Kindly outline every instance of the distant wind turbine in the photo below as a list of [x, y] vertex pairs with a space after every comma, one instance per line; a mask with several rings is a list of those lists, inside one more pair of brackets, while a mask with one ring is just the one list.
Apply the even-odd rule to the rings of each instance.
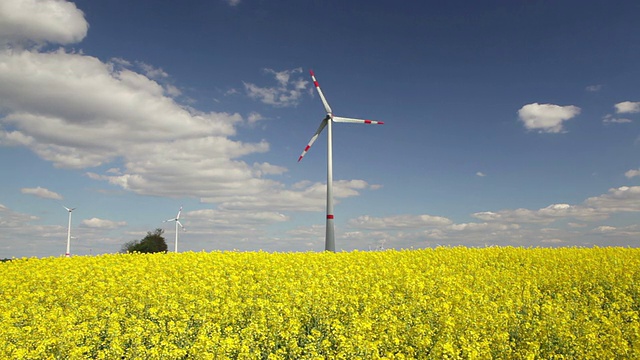
[[70, 255], [70, 250], [71, 232], [71, 223], [72, 211], [76, 209], [77, 208], [67, 208], [66, 206], [62, 206], [68, 211], [68, 232], [66, 250], [65, 256], [69, 257]]
[[334, 218], [333, 209], [333, 204], [332, 165], [332, 122], [345, 123], [370, 124], [383, 124], [383, 121], [377, 121], [349, 118], [334, 116], [331, 108], [325, 98], [313, 71], [309, 71], [316, 89], [321, 99], [327, 114], [321, 122], [319, 127], [299, 157], [298, 162], [304, 157], [325, 127], [328, 127], [327, 140], [327, 190], [326, 213], [326, 227], [325, 250], [335, 252]]
[[162, 222], [169, 222], [174, 221], [175, 223], [175, 250], [174, 250], [177, 254], [178, 250], [178, 226], [180, 226], [185, 232], [186, 230], [179, 220], [181, 213], [183, 207], [181, 206], [175, 218], [166, 220]]

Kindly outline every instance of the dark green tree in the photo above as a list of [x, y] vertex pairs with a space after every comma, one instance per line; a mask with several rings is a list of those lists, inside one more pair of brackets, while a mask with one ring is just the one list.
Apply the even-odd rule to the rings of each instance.
[[127, 253], [135, 252], [144, 253], [150, 253], [167, 252], [168, 247], [164, 238], [162, 235], [165, 230], [158, 228], [153, 232], [147, 232], [147, 235], [141, 240], [136, 240], [130, 241], [124, 244], [120, 252]]

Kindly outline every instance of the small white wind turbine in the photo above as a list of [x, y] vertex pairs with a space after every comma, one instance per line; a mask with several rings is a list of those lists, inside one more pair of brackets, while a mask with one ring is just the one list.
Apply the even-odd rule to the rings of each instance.
[[383, 124], [383, 121], [377, 121], [349, 118], [334, 116], [332, 110], [325, 98], [313, 71], [309, 71], [316, 89], [321, 99], [327, 114], [321, 122], [319, 127], [299, 157], [298, 162], [300, 162], [326, 126], [328, 128], [327, 139], [327, 192], [326, 215], [326, 227], [325, 250], [335, 252], [334, 218], [333, 209], [333, 204], [332, 167], [332, 122], [345, 123], [370, 124]]
[[76, 209], [77, 208], [67, 208], [66, 206], [62, 206], [68, 211], [68, 234], [67, 238], [66, 251], [65, 256], [69, 257], [70, 255], [70, 250], [71, 232], [71, 223], [72, 211]]
[[181, 206], [175, 218], [166, 220], [162, 222], [169, 222], [174, 221], [175, 223], [175, 248], [174, 250], [177, 254], [178, 250], [178, 230], [179, 232], [178, 226], [180, 226], [185, 232], [186, 230], [183, 225], [179, 221], [181, 213], [183, 207]]

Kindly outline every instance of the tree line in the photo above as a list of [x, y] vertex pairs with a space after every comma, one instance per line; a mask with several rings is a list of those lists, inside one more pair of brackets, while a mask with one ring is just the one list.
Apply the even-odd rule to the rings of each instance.
[[147, 234], [143, 239], [139, 240], [133, 240], [128, 242], [123, 245], [120, 252], [123, 253], [131, 253], [135, 252], [142, 253], [150, 253], [167, 252], [168, 248], [165, 240], [163, 236], [164, 230], [159, 228], [152, 232], [150, 230]]

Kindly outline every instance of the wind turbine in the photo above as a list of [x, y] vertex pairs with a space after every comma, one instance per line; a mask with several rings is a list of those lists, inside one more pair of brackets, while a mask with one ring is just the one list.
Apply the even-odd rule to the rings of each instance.
[[76, 209], [77, 208], [67, 208], [66, 206], [62, 206], [68, 211], [68, 232], [66, 250], [65, 256], [69, 257], [70, 255], [70, 249], [71, 231], [71, 223], [72, 211]]
[[175, 218], [166, 220], [162, 222], [169, 222], [174, 221], [176, 225], [175, 226], [175, 251], [177, 254], [178, 250], [178, 226], [180, 226], [185, 232], [186, 230], [179, 220], [181, 213], [183, 207], [181, 206]]
[[327, 142], [327, 191], [326, 214], [326, 227], [325, 250], [335, 252], [334, 218], [333, 209], [332, 160], [332, 122], [343, 123], [372, 124], [383, 124], [383, 121], [377, 121], [349, 118], [334, 116], [331, 108], [325, 98], [313, 71], [310, 70], [310, 74], [316, 89], [321, 99], [325, 109], [326, 115], [319, 127], [299, 157], [298, 162], [304, 157], [325, 127], [328, 127]]

